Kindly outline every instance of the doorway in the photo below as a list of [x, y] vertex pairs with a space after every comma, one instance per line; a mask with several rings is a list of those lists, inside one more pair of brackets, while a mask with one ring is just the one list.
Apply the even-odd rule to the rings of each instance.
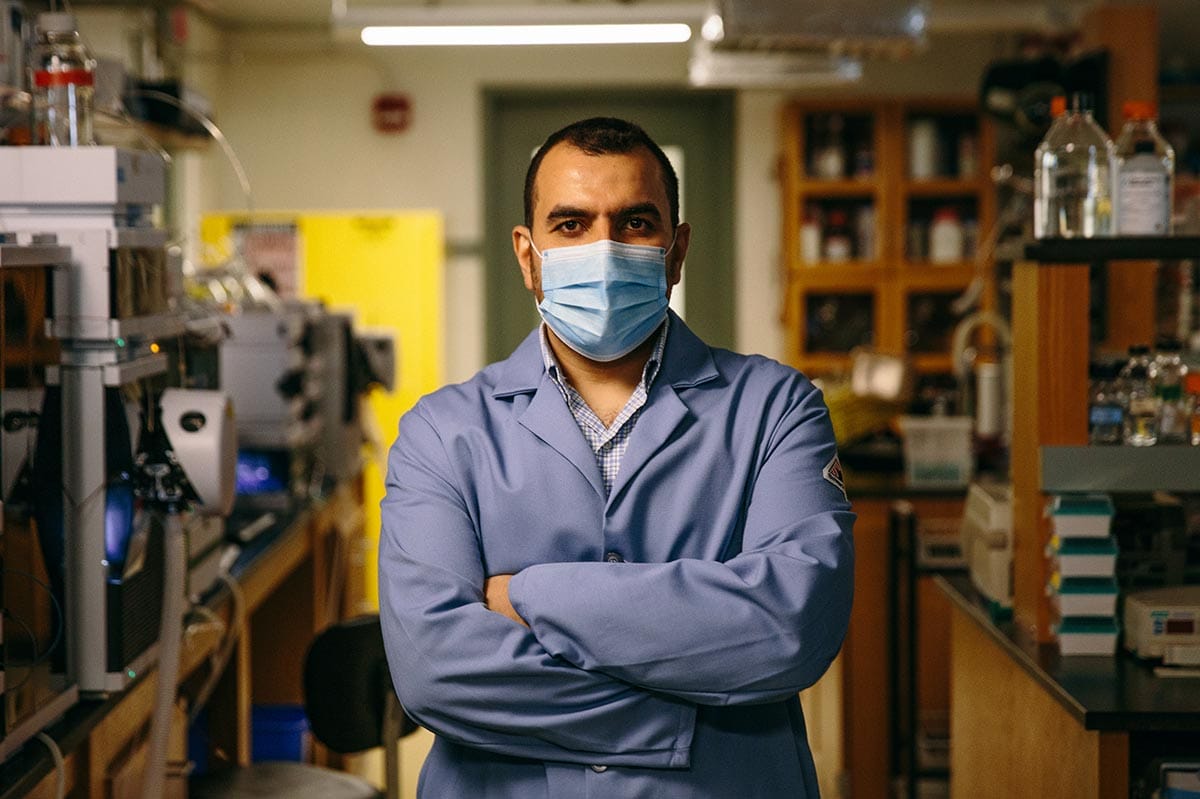
[[523, 220], [523, 184], [530, 158], [543, 141], [553, 132], [574, 121], [594, 116], [616, 116], [638, 123], [667, 153], [680, 173], [682, 219], [694, 227], [685, 269], [682, 315], [693, 330], [711, 346], [732, 347], [734, 342], [733, 137], [733, 96], [731, 92], [636, 90], [561, 90], [488, 90], [484, 96], [484, 132], [485, 228], [484, 232], [485, 352], [488, 362], [506, 358], [539, 321], [534, 301], [524, 287], [511, 244], [511, 229]]

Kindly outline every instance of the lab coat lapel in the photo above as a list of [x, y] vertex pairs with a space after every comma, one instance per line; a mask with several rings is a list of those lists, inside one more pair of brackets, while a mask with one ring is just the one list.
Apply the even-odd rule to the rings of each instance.
[[659, 395], [645, 406], [635, 425], [629, 440], [628, 448], [622, 457], [609, 499], [610, 503], [618, 499], [626, 485], [672, 436], [676, 430], [689, 416], [689, 411], [671, 386], [662, 386]]
[[688, 328], [678, 316], [672, 312], [667, 342], [660, 371], [652, 386], [648, 400], [632, 432], [609, 498], [610, 503], [617, 500], [625, 487], [655, 454], [659, 452], [688, 422], [691, 417], [690, 410], [677, 393], [677, 389], [694, 386], [715, 379], [718, 375], [708, 347]]
[[499, 399], [511, 399], [519, 395], [533, 394], [527, 406], [516, 411], [519, 423], [565, 458], [587, 481], [603, 501], [605, 495], [602, 478], [594, 455], [583, 436], [558, 388], [547, 374], [542, 356], [539, 327], [532, 332], [503, 364], [492, 396]]
[[596, 459], [558, 389], [547, 374], [543, 378], [532, 400], [519, 419], [520, 424], [526, 428], [570, 462], [575, 468], [591, 485], [601, 499], [605, 497], [602, 479]]

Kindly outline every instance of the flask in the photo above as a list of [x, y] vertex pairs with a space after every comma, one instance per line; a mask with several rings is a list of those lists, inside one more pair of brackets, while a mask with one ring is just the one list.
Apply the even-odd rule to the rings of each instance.
[[1035, 168], [1034, 233], [1037, 238], [1099, 237], [1113, 235], [1112, 172], [1115, 160], [1115, 146], [1093, 118], [1090, 96], [1080, 93], [1073, 95], [1073, 109], [1056, 119], [1035, 152]]
[[1118, 232], [1123, 235], [1169, 235], [1172, 231], [1172, 202], [1174, 186], [1175, 152], [1156, 127], [1154, 106], [1146, 102], [1126, 102], [1122, 110], [1126, 120], [1116, 142], [1116, 192]]
[[1148, 374], [1159, 402], [1159, 444], [1181, 444], [1190, 442], [1190, 416], [1183, 387], [1189, 370], [1182, 360], [1182, 342], [1175, 338], [1166, 338], [1159, 341], [1156, 354], [1149, 367]]
[[1151, 446], [1158, 442], [1160, 416], [1159, 411], [1159, 399], [1156, 395], [1146, 367], [1139, 362], [1129, 368], [1126, 386], [1128, 401], [1128, 409], [1124, 420], [1123, 439], [1125, 444], [1136, 446]]
[[1088, 412], [1089, 443], [1093, 445], [1120, 445], [1123, 441], [1124, 419], [1127, 400], [1117, 380], [1120, 364], [1111, 362], [1095, 362], [1089, 365], [1089, 374], [1091, 381]]
[[32, 120], [33, 143], [41, 145], [76, 146], [93, 144], [93, 102], [95, 61], [90, 57], [79, 36], [74, 15], [69, 13], [42, 13], [37, 18], [37, 40], [31, 60]]
[[1051, 99], [1051, 123], [1045, 135], [1035, 151], [1034, 160], [1034, 236], [1039, 239], [1055, 236], [1055, 228], [1052, 224], [1054, 214], [1052, 206], [1053, 194], [1049, 182], [1051, 177], [1046, 168], [1053, 165], [1053, 154], [1064, 146], [1066, 133], [1066, 97], [1057, 95]]
[[957, 263], [963, 261], [964, 237], [963, 228], [956, 210], [951, 207], [944, 207], [935, 212], [930, 230], [929, 258], [932, 263]]

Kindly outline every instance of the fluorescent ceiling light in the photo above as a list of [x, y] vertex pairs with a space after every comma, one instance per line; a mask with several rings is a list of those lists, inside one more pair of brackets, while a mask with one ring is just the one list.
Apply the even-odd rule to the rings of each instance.
[[626, 24], [439, 25], [387, 26], [370, 26], [362, 28], [361, 39], [365, 44], [379, 46], [494, 45], [557, 45], [655, 43], [686, 43], [691, 37], [691, 28], [685, 23], [635, 23]]

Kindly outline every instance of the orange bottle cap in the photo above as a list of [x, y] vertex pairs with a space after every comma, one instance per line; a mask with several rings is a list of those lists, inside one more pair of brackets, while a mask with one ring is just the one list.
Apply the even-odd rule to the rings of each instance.
[[1140, 120], [1150, 120], [1156, 118], [1156, 109], [1154, 103], [1146, 101], [1135, 101], [1126, 101], [1122, 106], [1123, 116], [1127, 119]]
[[1056, 96], [1051, 99], [1051, 114], [1052, 118], [1056, 118], [1065, 114], [1067, 107], [1066, 96]]

